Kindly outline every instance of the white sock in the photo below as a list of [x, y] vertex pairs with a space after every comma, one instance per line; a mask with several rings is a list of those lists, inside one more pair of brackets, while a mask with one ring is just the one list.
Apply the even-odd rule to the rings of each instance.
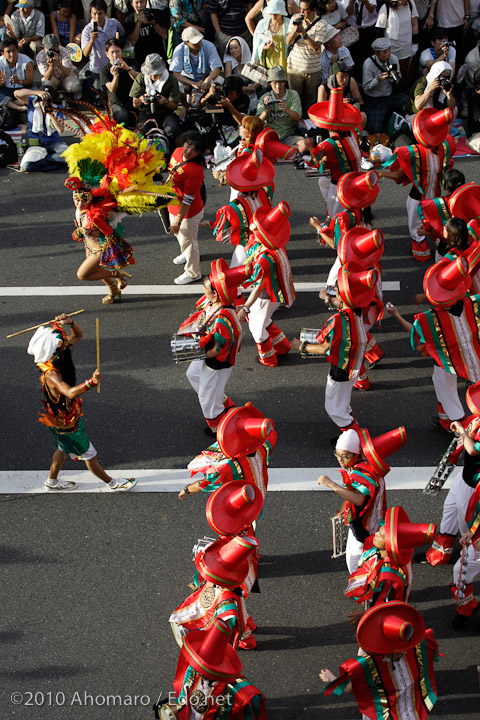
[[52, 486], [56, 485], [58, 483], [58, 479], [52, 479], [49, 477], [47, 481], [48, 484]]

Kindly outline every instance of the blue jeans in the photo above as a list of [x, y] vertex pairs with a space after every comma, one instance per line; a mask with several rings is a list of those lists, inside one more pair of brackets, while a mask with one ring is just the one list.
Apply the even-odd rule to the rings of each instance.
[[61, 155], [69, 146], [60, 140], [46, 147], [48, 153], [46, 157], [37, 161], [30, 161], [22, 162], [21, 169], [25, 172], [48, 172], [62, 167], [62, 165], [66, 165], [66, 161]]

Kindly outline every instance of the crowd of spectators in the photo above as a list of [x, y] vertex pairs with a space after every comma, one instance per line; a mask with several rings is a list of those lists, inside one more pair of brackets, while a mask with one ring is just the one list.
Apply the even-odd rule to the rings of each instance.
[[332, 88], [342, 86], [345, 100], [361, 110], [364, 135], [392, 134], [389, 125], [393, 112], [406, 119], [406, 129], [419, 109], [451, 107], [457, 119], [456, 132], [471, 137], [480, 131], [480, 0], [267, 0], [205, 0], [19, 0], [15, 3], [0, 0], [0, 127], [7, 128], [25, 119], [25, 88], [49, 93], [55, 105], [83, 98], [99, 106], [108, 99], [114, 118], [130, 127], [156, 124], [168, 137], [171, 150], [178, 144], [176, 138], [183, 129], [199, 129], [206, 134], [210, 151], [218, 138], [228, 144], [245, 114], [255, 114], [278, 132], [281, 140], [290, 144], [309, 132], [308, 109], [314, 103], [327, 100]]

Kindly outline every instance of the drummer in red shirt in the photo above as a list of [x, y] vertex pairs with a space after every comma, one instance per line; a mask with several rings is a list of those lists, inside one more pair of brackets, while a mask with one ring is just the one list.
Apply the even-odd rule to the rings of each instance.
[[204, 178], [203, 166], [204, 162], [203, 153], [205, 148], [202, 136], [196, 131], [185, 133], [183, 145], [174, 151], [170, 160], [169, 169], [177, 199], [181, 205], [168, 205], [170, 224], [170, 233], [175, 235], [180, 245], [180, 255], [174, 258], [173, 263], [179, 265], [184, 264], [184, 272], [173, 281], [176, 285], [184, 285], [201, 278], [200, 261], [200, 253], [198, 243], [198, 228], [204, 214], [204, 204], [201, 194], [201, 189]]

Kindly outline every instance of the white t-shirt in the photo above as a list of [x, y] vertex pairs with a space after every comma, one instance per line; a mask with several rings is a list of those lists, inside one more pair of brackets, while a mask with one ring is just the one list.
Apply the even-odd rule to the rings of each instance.
[[418, 16], [418, 12], [414, 3], [412, 1], [412, 11], [408, 3], [396, 9], [390, 7], [389, 13], [386, 4], [381, 7], [376, 24], [377, 27], [384, 28], [384, 36], [390, 39], [391, 43], [391, 52], [395, 54], [400, 60], [408, 58], [412, 56], [412, 26], [411, 19]]
[[[438, 59], [434, 52], [432, 47], [423, 50], [421, 54], [419, 60], [420, 70], [423, 70], [425, 67], [425, 63], [430, 61], [434, 61]], [[456, 51], [454, 47], [450, 46], [446, 62], [451, 63], [455, 63], [456, 57]]]
[[463, 0], [438, 0], [437, 5], [437, 23], [440, 27], [447, 28], [457, 27], [463, 25], [465, 12]]
[[19, 53], [18, 56], [17, 63], [14, 68], [10, 67], [5, 56], [0, 56], [0, 71], [6, 72], [7, 79], [5, 87], [9, 88], [20, 89], [24, 87], [11, 81], [12, 76], [16, 75], [19, 80], [24, 80], [26, 68], [29, 64], [33, 64], [32, 59], [26, 55]]

